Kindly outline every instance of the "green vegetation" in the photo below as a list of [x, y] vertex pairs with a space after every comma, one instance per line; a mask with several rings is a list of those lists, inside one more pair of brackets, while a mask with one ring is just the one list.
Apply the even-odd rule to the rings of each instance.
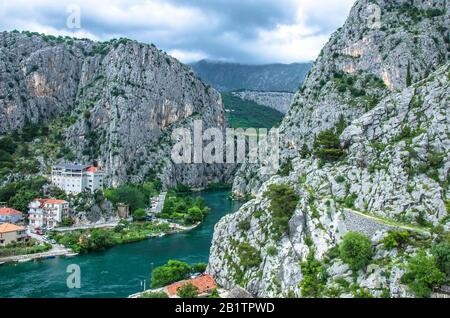
[[313, 148], [313, 154], [323, 162], [330, 161], [336, 161], [342, 158], [346, 154], [341, 147], [339, 137], [342, 133], [346, 126], [345, 119], [341, 116], [338, 124], [333, 128], [320, 132], [316, 137]]
[[35, 239], [31, 239], [26, 242], [13, 242], [5, 246], [0, 246], [0, 257], [6, 257], [10, 256], [23, 255], [41, 253], [45, 252], [51, 249], [53, 245], [46, 243], [38, 243]]
[[339, 253], [340, 257], [344, 262], [348, 264], [350, 268], [354, 271], [358, 271], [363, 269], [369, 264], [372, 259], [373, 255], [373, 251], [371, 241], [365, 236], [359, 233], [353, 232], [348, 232], [344, 237], [339, 247]]
[[190, 275], [195, 274], [201, 265], [201, 268], [205, 268], [205, 264], [199, 264], [191, 266], [187, 263], [175, 260], [169, 260], [167, 264], [157, 267], [152, 271], [151, 278], [151, 284], [152, 288], [159, 288], [179, 281], [184, 280], [190, 277]]
[[77, 252], [87, 252], [103, 250], [115, 245], [135, 242], [148, 239], [148, 235], [155, 235], [159, 233], [165, 233], [170, 231], [170, 226], [166, 223], [159, 224], [154, 222], [130, 223], [124, 220], [123, 220], [113, 229], [101, 229], [79, 230], [61, 233], [57, 232], [52, 232], [48, 235], [59, 243]]
[[145, 209], [139, 208], [140, 209], [136, 209], [132, 214], [133, 221], [144, 221], [146, 218], [147, 213], [146, 213]]
[[35, 198], [41, 196], [42, 193], [41, 190], [44, 185], [48, 183], [46, 179], [42, 177], [35, 177], [30, 179], [21, 181], [8, 183], [4, 186], [0, 188], [0, 202], [7, 202], [8, 206], [23, 212], [27, 211], [29, 202]]
[[288, 232], [289, 226], [289, 221], [294, 213], [299, 200], [299, 196], [295, 192], [294, 190], [287, 185], [269, 185], [269, 189], [263, 196], [271, 200], [271, 203], [269, 209], [271, 213], [272, 221], [272, 225], [274, 233], [279, 237]]
[[282, 163], [278, 172], [278, 175], [285, 177], [289, 176], [290, 174], [293, 170], [292, 159], [290, 158], [288, 159]]
[[162, 212], [159, 217], [171, 220], [177, 223], [190, 225], [203, 221], [210, 211], [210, 210], [205, 204], [204, 200], [200, 197], [193, 198], [192, 196], [188, 194], [178, 193], [174, 190], [170, 190], [167, 194]]
[[406, 266], [406, 272], [401, 279], [402, 283], [407, 284], [410, 290], [414, 292], [417, 297], [429, 297], [434, 287], [435, 287], [445, 282], [445, 274], [440, 271], [438, 267], [434, 256], [428, 256], [424, 250], [420, 250], [418, 254], [409, 260]]
[[311, 297], [315, 298], [320, 297], [325, 287], [326, 283], [326, 271], [322, 263], [316, 260], [314, 256], [314, 253], [310, 252], [307, 257], [307, 261], [300, 263], [302, 273], [303, 275], [303, 279], [300, 284], [302, 296], [307, 297]]
[[251, 101], [246, 101], [229, 93], [222, 93], [222, 96], [224, 107], [227, 111], [225, 114], [232, 128], [271, 128], [275, 126], [281, 121], [284, 116], [283, 114], [271, 108], [257, 104]]
[[386, 249], [391, 250], [395, 248], [401, 248], [399, 249], [406, 247], [410, 242], [411, 241], [410, 234], [408, 231], [389, 231], [387, 236], [380, 242], [384, 244], [384, 245]]
[[162, 188], [160, 181], [154, 181], [152, 182], [146, 182], [142, 184], [136, 185], [124, 185], [116, 188], [106, 189], [103, 191], [106, 198], [107, 199], [116, 205], [122, 203], [129, 205], [131, 211], [134, 211], [138, 209], [142, 209], [146, 207], [146, 201], [147, 203], [150, 196], [156, 196]]
[[197, 298], [199, 293], [199, 291], [197, 287], [190, 283], [186, 283], [177, 290], [177, 295], [181, 298]]
[[437, 244], [432, 247], [432, 253], [435, 257], [436, 263], [441, 272], [445, 273], [447, 276], [447, 280], [449, 276], [450, 278], [450, 242], [442, 242], [438, 244]]
[[244, 242], [240, 244], [239, 245], [237, 251], [238, 251], [238, 255], [240, 260], [240, 265], [241, 265], [246, 269], [259, 266], [261, 264], [262, 260], [262, 259], [258, 250], [254, 247], [249, 244], [249, 243]]
[[168, 298], [168, 297], [167, 293], [163, 292], [147, 292], [139, 296], [139, 298]]

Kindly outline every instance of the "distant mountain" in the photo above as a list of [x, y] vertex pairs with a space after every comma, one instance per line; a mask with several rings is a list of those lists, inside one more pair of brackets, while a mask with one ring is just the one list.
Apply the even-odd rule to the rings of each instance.
[[304, 80], [312, 65], [312, 63], [277, 64], [257, 65], [249, 65], [203, 60], [190, 65], [196, 74], [204, 81], [220, 91], [231, 91], [243, 89], [249, 90], [266, 91], [296, 92]]

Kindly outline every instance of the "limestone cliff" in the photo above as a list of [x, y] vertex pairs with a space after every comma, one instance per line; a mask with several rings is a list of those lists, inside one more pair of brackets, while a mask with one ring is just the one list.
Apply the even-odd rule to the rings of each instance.
[[[204, 128], [213, 127], [224, 128], [226, 124], [220, 94], [200, 81], [189, 68], [153, 46], [125, 39], [100, 42], [48, 36], [27, 32], [2, 32], [0, 38], [0, 134], [24, 127], [28, 123], [48, 123], [58, 119], [63, 122], [61, 136], [66, 150], [72, 152], [74, 161], [87, 162], [99, 159], [106, 171], [108, 184], [115, 185], [131, 182], [138, 182], [149, 176], [158, 176], [167, 184], [183, 183], [199, 186], [205, 185], [209, 181], [221, 181], [226, 173], [224, 167], [203, 165], [175, 166], [170, 160], [170, 131], [175, 127], [186, 126], [196, 118], [203, 120]], [[48, 158], [46, 166], [55, 158]]]
[[[427, 249], [443, 235], [448, 235], [450, 228], [449, 208], [450, 136], [449, 88], [450, 82], [448, 12], [448, 1], [360, 1], [355, 4], [344, 27], [333, 35], [316, 62], [301, 91], [297, 93], [292, 106], [281, 126], [283, 143], [282, 150], [285, 166], [275, 176], [260, 176], [257, 167], [244, 164], [235, 180], [234, 190], [237, 195], [251, 192], [255, 198], [244, 205], [237, 213], [227, 216], [216, 226], [208, 270], [227, 289], [239, 284], [256, 296], [309, 297], [312, 293], [306, 286], [317, 283], [315, 297], [358, 297], [362, 295], [380, 297], [409, 297], [415, 295], [401, 281], [407, 261], [421, 248]], [[361, 233], [371, 238], [374, 257], [365, 269], [353, 272], [335, 252], [343, 237], [349, 230]], [[279, 221], [271, 208], [272, 200], [267, 192], [274, 185], [286, 185], [298, 197], [285, 230], [277, 234], [274, 229]], [[411, 239], [403, 248], [388, 247], [385, 239], [392, 230], [408, 231]], [[373, 3], [380, 5], [381, 13], [380, 28], [368, 28], [363, 13]], [[324, 160], [317, 139], [326, 131], [328, 136], [338, 134], [337, 146], [326, 153], [330, 158]], [[320, 265], [321, 275], [311, 275], [311, 264], [317, 260]]]

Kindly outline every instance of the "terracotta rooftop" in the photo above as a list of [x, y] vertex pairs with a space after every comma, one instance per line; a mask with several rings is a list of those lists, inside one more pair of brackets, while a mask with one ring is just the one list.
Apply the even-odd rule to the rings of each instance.
[[17, 226], [13, 224], [7, 223], [3, 223], [5, 224], [0, 224], [0, 233], [6, 233], [18, 231], [22, 231], [26, 229], [23, 227]]
[[86, 172], [94, 173], [98, 171], [98, 168], [97, 168], [93, 166], [89, 166], [86, 170]]
[[168, 295], [170, 296], [174, 296], [176, 295], [179, 288], [186, 284], [191, 284], [198, 288], [199, 294], [202, 294], [210, 291], [217, 287], [217, 285], [213, 277], [210, 275], [205, 274], [196, 278], [188, 280], [177, 282], [166, 287]]
[[38, 198], [33, 200], [34, 201], [39, 201], [41, 205], [40, 207], [43, 207], [44, 204], [62, 204], [67, 203], [66, 201], [57, 199], [43, 199]]
[[19, 211], [11, 208], [0, 208], [0, 215], [21, 215], [23, 214]]

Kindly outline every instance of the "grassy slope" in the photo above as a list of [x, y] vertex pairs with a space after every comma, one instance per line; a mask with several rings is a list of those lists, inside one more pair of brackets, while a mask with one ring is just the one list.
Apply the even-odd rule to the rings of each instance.
[[246, 101], [229, 93], [222, 93], [223, 104], [226, 110], [226, 116], [232, 128], [271, 128], [280, 123], [284, 115], [280, 112], [269, 107], [263, 106], [251, 101]]

